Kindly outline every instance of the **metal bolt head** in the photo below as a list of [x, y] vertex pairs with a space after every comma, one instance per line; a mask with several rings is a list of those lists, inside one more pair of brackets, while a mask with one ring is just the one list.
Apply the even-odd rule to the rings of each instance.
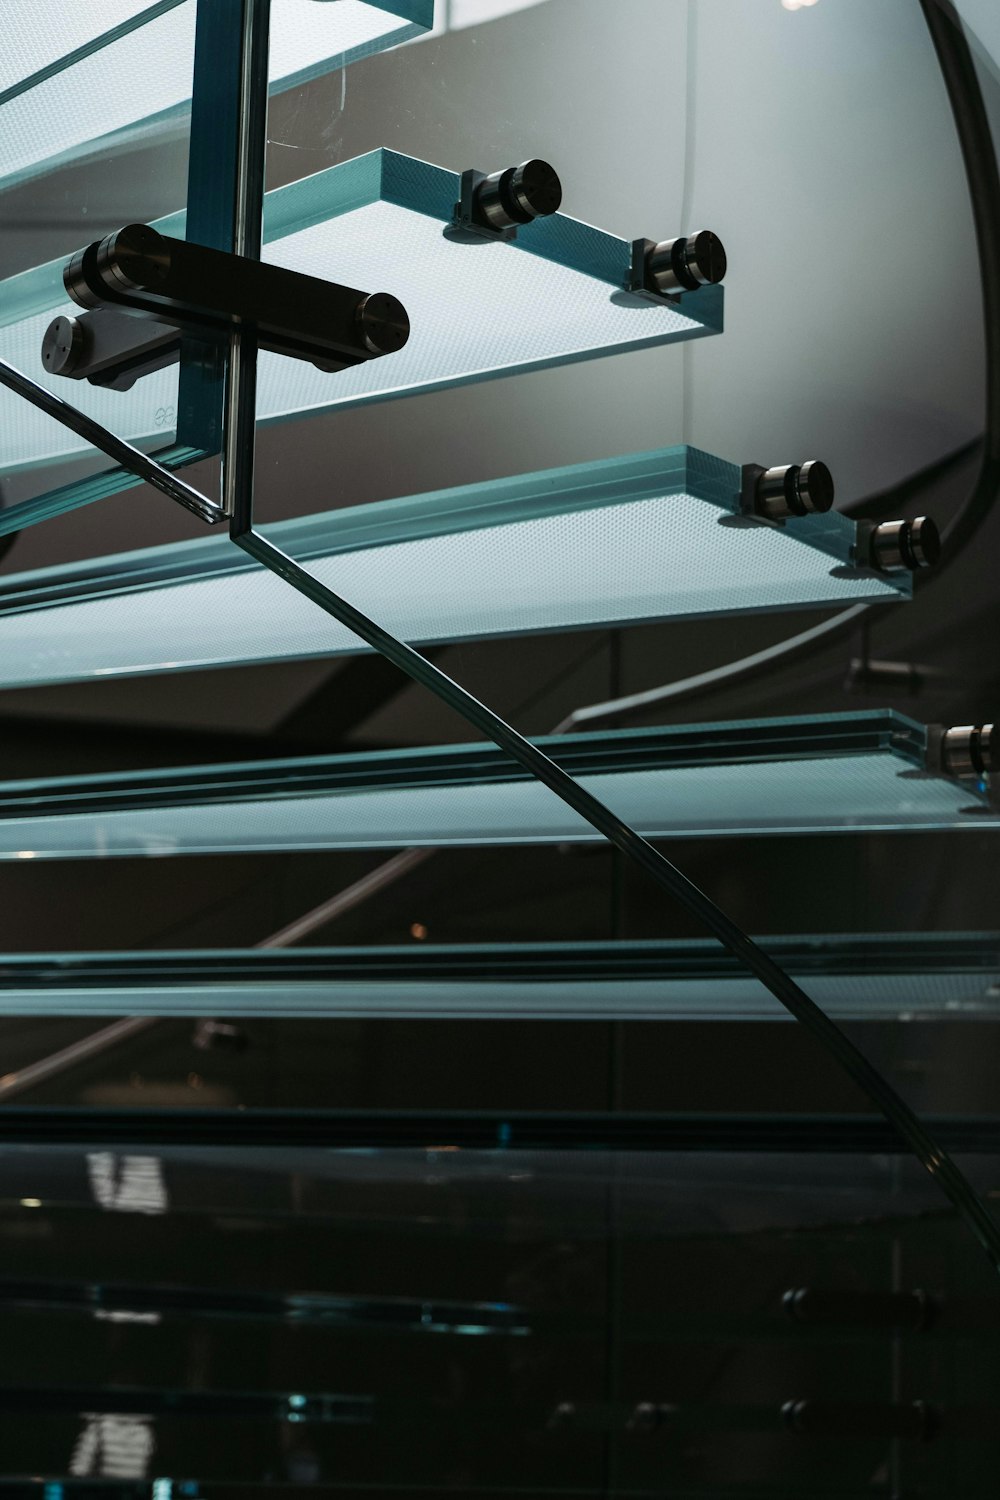
[[477, 209], [489, 226], [498, 231], [529, 223], [538, 217], [554, 214], [562, 202], [562, 188], [558, 176], [551, 164], [539, 159], [530, 159], [515, 167], [503, 169], [484, 178], [476, 188], [475, 201]]
[[724, 247], [720, 239], [711, 231], [703, 230], [687, 238], [684, 251], [684, 263], [690, 275], [699, 285], [716, 284], [722, 281], [727, 271], [727, 259]]
[[667, 294], [697, 290], [702, 286], [721, 282], [727, 271], [727, 257], [721, 240], [711, 231], [703, 230], [691, 235], [657, 243], [649, 252], [646, 262], [646, 272], [649, 285], [662, 294]]
[[928, 517], [919, 517], [913, 520], [882, 521], [871, 533], [871, 563], [881, 571], [906, 570], [913, 571], [932, 566], [939, 560], [941, 548], [939, 532], [933, 520]]
[[546, 161], [539, 159], [530, 159], [514, 168], [507, 190], [527, 222], [538, 217], [549, 216], [557, 212], [562, 202], [562, 189], [560, 180], [554, 168]]
[[66, 376], [71, 375], [80, 363], [85, 351], [87, 340], [83, 325], [74, 317], [59, 316], [52, 321], [44, 334], [41, 349], [42, 363], [48, 373]]
[[409, 337], [410, 327], [408, 316], [401, 302], [389, 293], [380, 292], [370, 294], [362, 299], [358, 306], [356, 316], [365, 345], [373, 354], [382, 355], [398, 351], [405, 345]]
[[832, 509], [835, 493], [834, 482], [830, 471], [826, 464], [818, 460], [808, 460], [801, 465], [795, 480], [796, 491], [805, 513], [824, 513]]
[[994, 748], [994, 724], [977, 726], [971, 725], [956, 726], [946, 730], [943, 737], [941, 752], [941, 765], [946, 774], [958, 777], [983, 777], [992, 774], [1000, 765], [1000, 756]]
[[111, 287], [129, 290], [154, 290], [166, 279], [170, 269], [170, 253], [168, 244], [162, 235], [150, 226], [143, 224], [131, 224], [108, 236], [98, 244], [95, 261], [96, 269], [102, 280]]
[[769, 468], [758, 476], [754, 493], [754, 508], [757, 514], [774, 521], [781, 521], [793, 516], [802, 516], [828, 511], [832, 506], [835, 492], [833, 478], [827, 466], [821, 460], [808, 460], [800, 465], [783, 465]]

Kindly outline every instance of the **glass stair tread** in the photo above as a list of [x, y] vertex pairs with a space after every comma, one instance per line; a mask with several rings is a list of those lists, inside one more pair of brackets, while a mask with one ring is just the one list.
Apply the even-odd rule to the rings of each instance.
[[[0, 783], [0, 860], [132, 857], [195, 854], [601, 842], [601, 836], [575, 812], [489, 746], [459, 746]], [[537, 743], [644, 836], [653, 838], [822, 833], [998, 829], [1000, 820], [977, 785], [923, 770], [925, 729], [893, 712], [864, 713], [633, 730], [545, 738]]]
[[[456, 238], [446, 233], [460, 194], [460, 175], [383, 148], [268, 193], [265, 202], [263, 259], [291, 269], [365, 290], [392, 292], [407, 307], [412, 333], [402, 351], [335, 373], [322, 372], [306, 361], [260, 355], [257, 418], [264, 424], [507, 374], [680, 341], [721, 331], [723, 288], [709, 285], [669, 303], [626, 291], [631, 275], [631, 243], [560, 213], [520, 227], [511, 243]], [[39, 354], [44, 333], [54, 316], [75, 314], [62, 285], [62, 267], [79, 246], [72, 244], [64, 257], [11, 278], [0, 286], [0, 356], [119, 435], [144, 448], [162, 448], [173, 442], [177, 394], [176, 366], [146, 376], [127, 394], [46, 374]], [[5, 390], [0, 395], [0, 476], [89, 455], [87, 444], [22, 399]], [[184, 237], [185, 214], [177, 213], [155, 223], [167, 235]]]
[[[32, 955], [6, 954], [0, 967], [0, 1013], [15, 1015], [143, 1016], [392, 1017], [475, 1019], [661, 1019], [770, 1021], [790, 1018], [776, 1000], [713, 941], [661, 941], [308, 949], [187, 951]], [[767, 937], [758, 940], [829, 1014], [841, 1020], [994, 1020], [1000, 1017], [1000, 934], [905, 934]]]
[[[910, 574], [858, 570], [849, 563], [857, 527], [837, 513], [794, 518], [781, 527], [739, 515], [740, 468], [694, 449], [678, 447], [333, 511], [266, 527], [268, 539], [392, 632], [413, 643], [430, 644], [544, 631], [646, 623], [670, 618], [898, 600], [911, 592]], [[0, 687], [352, 653], [367, 649], [358, 638], [220, 536], [0, 578]]]
[[[0, 191], [72, 160], [114, 150], [184, 118], [190, 106], [196, 8], [193, 0], [89, 0], [83, 5], [67, 6], [59, 0], [37, 0], [5, 20], [5, 44], [0, 66]], [[337, 4], [319, 4], [314, 0], [271, 0], [270, 92], [282, 92], [428, 31], [433, 23], [433, 0], [337, 0]]]

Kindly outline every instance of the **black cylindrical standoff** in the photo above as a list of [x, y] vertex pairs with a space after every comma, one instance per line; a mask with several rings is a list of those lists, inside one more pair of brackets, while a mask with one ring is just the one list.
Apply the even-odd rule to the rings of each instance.
[[410, 330], [408, 315], [401, 302], [391, 294], [380, 292], [366, 295], [358, 305], [356, 316], [366, 348], [374, 354], [386, 354], [398, 351], [407, 343]]
[[721, 241], [712, 231], [703, 230], [694, 234], [658, 243], [649, 251], [646, 261], [646, 275], [650, 287], [663, 294], [697, 290], [702, 286], [721, 282], [727, 271], [727, 256]]
[[941, 548], [939, 532], [933, 520], [928, 517], [919, 517], [912, 520], [889, 521], [878, 524], [872, 531], [870, 542], [872, 565], [882, 571], [905, 570], [913, 571], [932, 566], [938, 561]]
[[919, 1289], [907, 1292], [880, 1293], [841, 1291], [801, 1287], [784, 1292], [782, 1302], [785, 1312], [797, 1322], [820, 1326], [847, 1327], [854, 1325], [871, 1329], [909, 1328], [913, 1330], [927, 1328], [937, 1309], [927, 1293]]
[[104, 304], [103, 288], [112, 293], [118, 291], [155, 290], [170, 271], [170, 243], [152, 227], [142, 224], [130, 224], [74, 254], [64, 269], [63, 280], [68, 294], [79, 305], [91, 310]]
[[958, 777], [973, 777], [980, 778], [991, 774], [1000, 767], [1000, 748], [993, 745], [994, 724], [956, 726], [946, 730], [941, 743], [941, 758], [942, 768], [947, 774]]
[[757, 514], [771, 520], [783, 520], [791, 516], [801, 516], [828, 511], [832, 506], [835, 492], [832, 476], [827, 466], [819, 460], [808, 460], [800, 465], [773, 466], [759, 475], [754, 492], [754, 509]]
[[50, 323], [43, 337], [41, 352], [42, 363], [48, 373], [71, 377], [85, 359], [89, 340], [83, 324], [74, 317], [59, 316]]
[[562, 187], [558, 176], [551, 164], [539, 159], [531, 159], [516, 166], [490, 174], [479, 183], [474, 196], [475, 208], [493, 229], [502, 230], [532, 222], [536, 218], [557, 213], [562, 200]]

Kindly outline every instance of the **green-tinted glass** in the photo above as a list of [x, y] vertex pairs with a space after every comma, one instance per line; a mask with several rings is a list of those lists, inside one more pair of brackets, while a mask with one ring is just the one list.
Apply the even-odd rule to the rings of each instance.
[[[482, 945], [101, 954], [6, 955], [0, 978], [0, 1010], [7, 1014], [59, 1016], [399, 1017], [448, 1019], [785, 1020], [788, 1013], [713, 942], [669, 942]], [[996, 1020], [1000, 1015], [1000, 941], [995, 934], [900, 934], [760, 939], [827, 1013], [841, 1020], [879, 1021], [908, 1019]]]
[[[283, 550], [399, 636], [412, 642], [448, 641], [547, 630], [633, 624], [666, 618], [898, 599], [910, 594], [910, 574], [858, 570], [850, 562], [856, 526], [838, 513], [793, 518], [780, 528], [739, 515], [740, 469], [734, 465], [683, 446], [351, 508], [268, 527], [267, 535]], [[0, 595], [0, 684], [4, 686], [265, 660], [330, 656], [364, 649], [358, 639], [219, 537], [6, 577]]]

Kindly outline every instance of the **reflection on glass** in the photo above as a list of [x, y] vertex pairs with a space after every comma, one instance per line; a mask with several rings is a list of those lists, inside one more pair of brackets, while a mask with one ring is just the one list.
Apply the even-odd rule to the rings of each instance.
[[123, 1414], [105, 1413], [86, 1415], [86, 1423], [78, 1438], [69, 1463], [69, 1472], [74, 1478], [95, 1476], [119, 1479], [142, 1479], [147, 1477], [151, 1460], [156, 1450], [156, 1442], [151, 1417]]
[[96, 1152], [87, 1154], [87, 1167], [94, 1198], [101, 1207], [110, 1211], [149, 1214], [162, 1214], [168, 1210], [168, 1197], [160, 1159], [153, 1156], [127, 1155], [121, 1157], [109, 1152]]

